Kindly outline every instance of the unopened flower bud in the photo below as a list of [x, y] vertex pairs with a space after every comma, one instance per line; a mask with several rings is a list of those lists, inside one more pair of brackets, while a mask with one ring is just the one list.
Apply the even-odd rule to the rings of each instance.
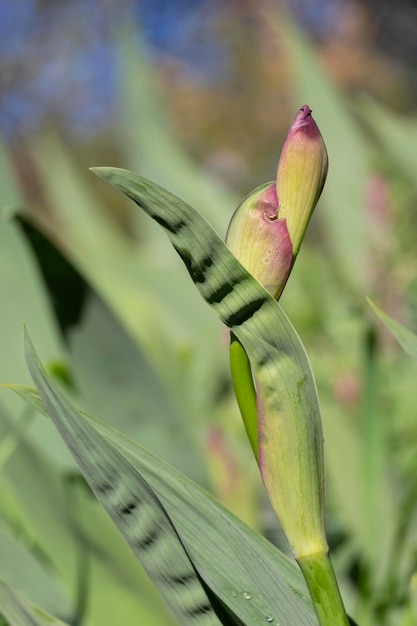
[[274, 297], [278, 299], [285, 285], [300, 247], [308, 222], [320, 196], [325, 182], [328, 166], [327, 151], [322, 137], [308, 105], [304, 105], [298, 112], [290, 129], [279, 160], [276, 183], [268, 183], [256, 189], [243, 200], [234, 213], [230, 222], [226, 238], [227, 245], [242, 264]]
[[242, 264], [276, 299], [282, 291], [291, 269], [293, 257], [292, 246], [285, 221], [277, 219], [278, 211], [278, 200], [275, 183], [268, 183], [256, 189], [243, 200], [234, 213], [230, 222], [226, 237], [226, 243], [236, 257]]
[[311, 115], [312, 111], [307, 104], [300, 108], [290, 129], [282, 150], [277, 173], [277, 190], [279, 197], [279, 219], [285, 219], [292, 244], [293, 256], [297, 256], [306, 228], [323, 189], [328, 171], [328, 159], [326, 147], [318, 127]]
[[[258, 364], [252, 372], [245, 351], [237, 338], [232, 337], [231, 350], [231, 364], [234, 387], [249, 438], [257, 459], [268, 496], [296, 557], [300, 559], [316, 554], [322, 555], [327, 553], [324, 519], [324, 487], [322, 434], [319, 410], [302, 389], [308, 382], [306, 371], [300, 368], [296, 358], [290, 357], [264, 367]], [[276, 298], [281, 294], [298, 253], [307, 225], [323, 189], [327, 174], [328, 160], [325, 144], [308, 106], [304, 105], [298, 112], [286, 138], [279, 161], [276, 183], [269, 183], [251, 193], [236, 210], [229, 225], [226, 243], [245, 268]], [[277, 390], [280, 375], [291, 381], [286, 388], [289, 395], [285, 399]]]

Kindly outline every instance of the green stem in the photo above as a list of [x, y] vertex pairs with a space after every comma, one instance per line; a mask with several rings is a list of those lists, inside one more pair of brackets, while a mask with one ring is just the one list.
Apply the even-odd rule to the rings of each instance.
[[314, 605], [321, 626], [349, 626], [349, 620], [346, 613], [334, 572], [328, 553], [325, 553], [302, 557], [297, 560], [308, 586]]
[[236, 397], [250, 443], [257, 461], [258, 459], [258, 433], [257, 414], [256, 393], [249, 359], [241, 343], [235, 335], [231, 332], [230, 353], [230, 364], [232, 380]]
[[[346, 614], [331, 562], [327, 552], [297, 559], [311, 594], [317, 615], [321, 626], [349, 626], [349, 620]], [[237, 400], [247, 433], [250, 442], [256, 458], [258, 460], [258, 433], [256, 395], [249, 359], [242, 345], [236, 336], [231, 332], [230, 355], [230, 361], [232, 380]]]
[[367, 556], [371, 558], [372, 565], [377, 568], [380, 560], [379, 548], [381, 511], [380, 501], [381, 495], [381, 477], [384, 473], [384, 423], [383, 416], [378, 409], [378, 347], [376, 339], [376, 332], [374, 327], [370, 326], [366, 330], [366, 334], [364, 338], [364, 363], [362, 379], [363, 389], [363, 434], [362, 438], [363, 487], [363, 504], [362, 513], [364, 526], [367, 532], [367, 542], [369, 551]]

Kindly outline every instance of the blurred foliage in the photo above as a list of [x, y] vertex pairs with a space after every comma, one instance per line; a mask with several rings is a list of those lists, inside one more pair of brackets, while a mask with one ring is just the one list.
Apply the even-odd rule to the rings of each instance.
[[[149, 26], [150, 3], [143, 2], [141, 41], [128, 19], [142, 13], [136, 6], [106, 1], [95, 3], [16, 2], [14, 18], [21, 26], [20, 38], [2, 40], [1, 83], [2, 125], [8, 149], [2, 151], [0, 200], [1, 382], [30, 384], [21, 349], [21, 326], [25, 320], [44, 361], [75, 404], [106, 421], [167, 460], [212, 491], [225, 505], [285, 550], [285, 543], [265, 499], [232, 394], [227, 365], [227, 338], [189, 283], [181, 264], [158, 231], [130, 205], [88, 173], [88, 165], [121, 165], [157, 181], [193, 205], [223, 234], [240, 196], [273, 177], [282, 140], [297, 107], [308, 101], [330, 150], [330, 179], [281, 302], [307, 347], [321, 398], [326, 444], [328, 487], [328, 528], [338, 576], [349, 611], [361, 626], [416, 624], [417, 518], [415, 365], [374, 317], [364, 298], [368, 295], [390, 316], [417, 330], [416, 234], [417, 230], [416, 90], [409, 78], [411, 69], [384, 47], [370, 3], [332, 2], [333, 12], [307, 14], [302, 2], [289, 3], [292, 11], [311, 29], [314, 46], [278, 2], [203, 2], [185, 15], [178, 10], [174, 22], [187, 21], [164, 48]], [[173, 622], [147, 579], [83, 483], [73, 461], [49, 422], [5, 390], [0, 399], [0, 575], [40, 606], [68, 623], [146, 623], [165, 626]], [[98, 88], [97, 65], [79, 60], [92, 46], [107, 86]], [[212, 57], [192, 54], [210, 38]], [[33, 28], [35, 15], [49, 16], [41, 31]], [[0, 20], [4, 31], [14, 32], [10, 20]], [[26, 90], [21, 99], [12, 99], [13, 89]], [[76, 111], [85, 113], [74, 126], [71, 120]], [[90, 20], [100, 14], [95, 31]], [[36, 103], [35, 117], [26, 103]]]

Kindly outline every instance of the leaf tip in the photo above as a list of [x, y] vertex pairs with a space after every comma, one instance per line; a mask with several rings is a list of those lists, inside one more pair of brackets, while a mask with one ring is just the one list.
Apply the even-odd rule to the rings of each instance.
[[28, 344], [31, 344], [31, 340], [29, 334], [29, 333], [26, 322], [23, 322], [23, 338], [25, 349]]
[[101, 166], [97, 166], [95, 167], [90, 167], [89, 170], [90, 171], [94, 174], [101, 178], [105, 178], [105, 172], [115, 168], [110, 168]]
[[373, 301], [369, 296], [365, 296], [365, 299], [367, 303], [374, 313], [379, 317], [382, 312], [379, 308]]
[[30, 358], [30, 356], [34, 354], [34, 347], [30, 337], [28, 329], [26, 324], [24, 321], [23, 326], [23, 344], [25, 356], [27, 363]]

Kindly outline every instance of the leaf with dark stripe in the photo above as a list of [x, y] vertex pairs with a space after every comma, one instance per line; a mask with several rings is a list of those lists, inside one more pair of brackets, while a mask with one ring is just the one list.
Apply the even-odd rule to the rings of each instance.
[[[322, 549], [326, 542], [324, 534], [324, 485], [323, 438], [320, 410], [314, 378], [303, 346], [296, 332], [280, 306], [242, 266], [202, 216], [187, 204], [166, 190], [130, 172], [114, 168], [93, 168], [94, 172], [127, 195], [155, 220], [165, 225], [167, 235], [185, 263], [201, 294], [225, 324], [230, 327], [243, 346], [250, 360], [258, 398], [259, 464], [267, 491], [295, 553], [299, 552], [301, 545], [306, 551]], [[209, 255], [213, 264], [203, 262]], [[203, 274], [204, 280], [195, 278], [196, 274]]]
[[[188, 555], [183, 543], [159, 499], [144, 478], [122, 454], [103, 438], [98, 436], [88, 424], [58, 392], [46, 376], [29, 340], [26, 335], [25, 348], [28, 365], [46, 408], [81, 469], [90, 486], [124, 536], [131, 549], [157, 587], [176, 618], [182, 626], [216, 626], [220, 624], [209, 599], [200, 581], [200, 577]], [[180, 587], [172, 582], [172, 575], [189, 576], [193, 583]]]
[[[33, 370], [37, 372], [36, 380], [42, 393], [42, 401], [33, 389], [15, 386], [14, 390], [31, 405], [42, 406], [60, 428], [65, 440], [79, 449], [79, 454], [86, 455], [85, 463], [91, 463], [93, 473], [96, 456], [102, 456], [111, 469], [113, 465], [112, 457], [107, 458], [109, 446], [128, 462], [124, 469], [131, 475], [131, 467], [144, 478], [163, 505], [186, 547], [196, 567], [190, 569], [188, 561], [176, 564], [160, 573], [156, 570], [154, 581], [158, 587], [163, 572], [163, 585], [171, 585], [172, 594], [203, 585], [221, 623], [230, 626], [264, 623], [265, 616], [271, 615], [282, 624], [296, 624], [300, 626], [315, 626], [317, 623], [311, 603], [307, 597], [308, 592], [300, 572], [292, 562], [267, 541], [234, 516], [183, 474], [104, 423], [76, 411], [63, 400], [54, 385], [47, 380], [36, 359], [29, 355]], [[103, 501], [112, 497], [113, 485], [109, 471], [97, 486], [97, 497]], [[147, 513], [142, 518], [142, 528], [137, 538], [143, 541], [152, 527], [151, 517]], [[161, 554], [161, 562], [168, 563], [172, 556]], [[135, 501], [122, 499], [125, 507]]]

